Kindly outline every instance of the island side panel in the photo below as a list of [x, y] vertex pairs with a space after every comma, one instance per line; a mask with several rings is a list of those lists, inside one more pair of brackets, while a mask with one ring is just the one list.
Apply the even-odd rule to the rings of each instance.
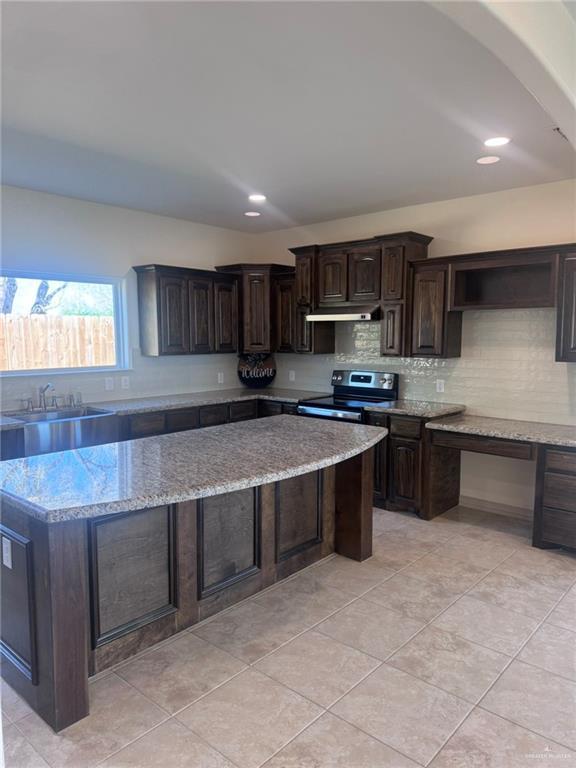
[[372, 556], [372, 521], [374, 458], [374, 449], [372, 448], [336, 465], [335, 489], [336, 495], [335, 540], [335, 549], [337, 553], [355, 560], [362, 561]]
[[[88, 715], [88, 623], [89, 619], [86, 521], [70, 521], [48, 525], [21, 512], [7, 498], [2, 499], [2, 536], [10, 541], [14, 559], [3, 557], [2, 571], [8, 575], [3, 581], [2, 626], [12, 627], [15, 622], [28, 625], [29, 633], [18, 632], [19, 643], [28, 641], [28, 646], [12, 647], [9, 641], [15, 642], [15, 636], [8, 631], [2, 637], [2, 676], [56, 732]], [[24, 613], [15, 610], [9, 591], [27, 595]], [[23, 545], [27, 550], [26, 563], [14, 550]]]

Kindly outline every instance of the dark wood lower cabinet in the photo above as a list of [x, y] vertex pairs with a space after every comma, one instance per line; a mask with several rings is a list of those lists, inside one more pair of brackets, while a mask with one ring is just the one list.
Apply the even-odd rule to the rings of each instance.
[[420, 495], [420, 472], [421, 445], [420, 440], [389, 438], [389, 481], [388, 498], [392, 506], [397, 506], [402, 509], [408, 509], [414, 511], [419, 511]]
[[576, 452], [568, 449], [557, 449], [540, 446], [538, 452], [537, 474], [534, 519], [533, 540], [534, 545], [543, 548], [554, 546], [563, 546], [576, 550]]

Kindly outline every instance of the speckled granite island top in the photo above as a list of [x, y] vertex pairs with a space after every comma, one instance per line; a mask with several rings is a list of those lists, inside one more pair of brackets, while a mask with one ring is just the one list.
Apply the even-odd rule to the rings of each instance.
[[270, 483], [330, 466], [368, 450], [388, 433], [382, 428], [283, 415], [208, 428], [8, 461], [0, 463], [0, 491], [28, 513], [49, 523], [130, 511], [205, 497]]
[[447, 431], [480, 436], [523, 441], [540, 444], [576, 448], [576, 426], [569, 426], [528, 421], [503, 419], [470, 415], [465, 415], [455, 418], [430, 422], [425, 425], [429, 429]]

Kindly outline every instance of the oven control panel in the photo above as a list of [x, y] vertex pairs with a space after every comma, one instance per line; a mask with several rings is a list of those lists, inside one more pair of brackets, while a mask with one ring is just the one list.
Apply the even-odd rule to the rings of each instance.
[[387, 390], [393, 390], [397, 389], [398, 374], [375, 371], [345, 370], [334, 370], [332, 376], [331, 382], [333, 387], [346, 387]]

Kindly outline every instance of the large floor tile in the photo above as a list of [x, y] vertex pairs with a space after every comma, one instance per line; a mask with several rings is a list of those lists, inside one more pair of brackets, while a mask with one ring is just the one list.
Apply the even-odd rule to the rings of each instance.
[[265, 768], [417, 768], [417, 764], [386, 745], [362, 732], [346, 722], [330, 714], [326, 713], [265, 764]]
[[336, 589], [322, 582], [314, 576], [314, 568], [302, 574], [261, 595], [256, 595], [254, 601], [271, 613], [275, 612], [286, 619], [307, 627], [311, 627], [354, 599], [352, 594]]
[[525, 768], [563, 765], [569, 768], [576, 764], [576, 754], [553, 742], [481, 709], [475, 709], [451, 738], [430, 765], [430, 768]]
[[576, 749], [576, 683], [519, 661], [514, 661], [498, 680], [481, 702], [481, 707], [572, 749]]
[[394, 569], [387, 567], [374, 558], [359, 562], [343, 557], [337, 557], [311, 570], [308, 573], [318, 579], [320, 583], [334, 588], [354, 596], [360, 596], [368, 590], [389, 578], [395, 573]]
[[536, 548], [528, 548], [518, 550], [499, 566], [496, 570], [513, 575], [523, 576], [546, 586], [567, 590], [576, 582], [576, 556], [565, 552], [553, 550], [549, 551], [540, 550]]
[[519, 659], [556, 674], [571, 678], [576, 681], [576, 632], [544, 623], [530, 639], [518, 656]]
[[322, 713], [321, 708], [259, 672], [249, 669], [178, 714], [177, 718], [241, 768], [256, 768], [287, 743]]
[[469, 591], [468, 595], [484, 602], [537, 619], [543, 619], [562, 595], [563, 591], [554, 587], [547, 586], [521, 576], [514, 576], [507, 573], [493, 571]]
[[180, 723], [172, 718], [118, 752], [101, 764], [105, 768], [234, 768], [232, 763]]
[[217, 616], [210, 621], [194, 630], [194, 634], [213, 644], [248, 663], [252, 663], [294, 637], [306, 628], [306, 623], [298, 620], [276, 608], [262, 606], [253, 601], [249, 601]]
[[448, 587], [443, 581], [432, 579], [428, 581], [400, 572], [368, 592], [363, 596], [365, 600], [384, 606], [399, 612], [408, 617], [425, 622], [429, 621], [446, 608], [463, 593], [464, 589], [455, 581]]
[[0, 698], [2, 715], [10, 722], [15, 722], [32, 713], [33, 711], [27, 703], [3, 680], [1, 680], [1, 687]]
[[359, 599], [322, 623], [317, 627], [318, 631], [379, 659], [384, 660], [424, 626], [424, 623], [404, 616], [396, 612], [367, 601], [363, 599]]
[[461, 638], [454, 634], [432, 627], [427, 627], [388, 660], [388, 664], [412, 674], [424, 680], [473, 703], [480, 698], [498, 677], [510, 661], [509, 657]]
[[327, 708], [368, 674], [380, 665], [381, 661], [313, 630], [305, 633], [257, 663], [254, 667], [322, 706]]
[[373, 541], [373, 555], [383, 566], [398, 570], [412, 563], [435, 549], [437, 545], [426, 542], [419, 542], [403, 529], [383, 533], [375, 537]]
[[462, 590], [468, 589], [487, 574], [489, 569], [476, 566], [471, 564], [459, 562], [434, 552], [429, 554], [410, 565], [403, 573], [426, 580], [435, 579], [449, 588], [457, 582]]
[[2, 762], [0, 754], [0, 764], [5, 768], [49, 768], [48, 763], [39, 755], [14, 724], [7, 724], [3, 729], [4, 762]]
[[501, 563], [518, 548], [514, 545], [497, 541], [486, 541], [470, 539], [463, 536], [455, 536], [436, 550], [436, 554], [464, 563], [487, 569], [492, 569]]
[[109, 675], [90, 685], [90, 715], [56, 734], [36, 713], [18, 722], [18, 727], [34, 747], [53, 768], [83, 768], [94, 765], [148, 731], [167, 717], [166, 713], [125, 682], [115, 675]]
[[410, 519], [407, 514], [375, 508], [373, 510], [373, 530], [375, 535], [385, 531], [397, 530], [405, 526], [407, 520]]
[[191, 633], [184, 633], [174, 641], [151, 651], [117, 669], [117, 674], [165, 709], [173, 713], [189, 704], [242, 670], [246, 666], [243, 662]]
[[569, 591], [552, 612], [547, 619], [548, 622], [557, 626], [576, 632], [576, 588]]
[[512, 656], [516, 653], [538, 625], [538, 621], [526, 616], [506, 610], [465, 595], [433, 621], [433, 625], [441, 629], [452, 632], [466, 639], [500, 652]]
[[425, 764], [433, 757], [472, 708], [467, 702], [385, 664], [373, 673], [336, 704], [332, 709], [336, 714], [409, 757]]

